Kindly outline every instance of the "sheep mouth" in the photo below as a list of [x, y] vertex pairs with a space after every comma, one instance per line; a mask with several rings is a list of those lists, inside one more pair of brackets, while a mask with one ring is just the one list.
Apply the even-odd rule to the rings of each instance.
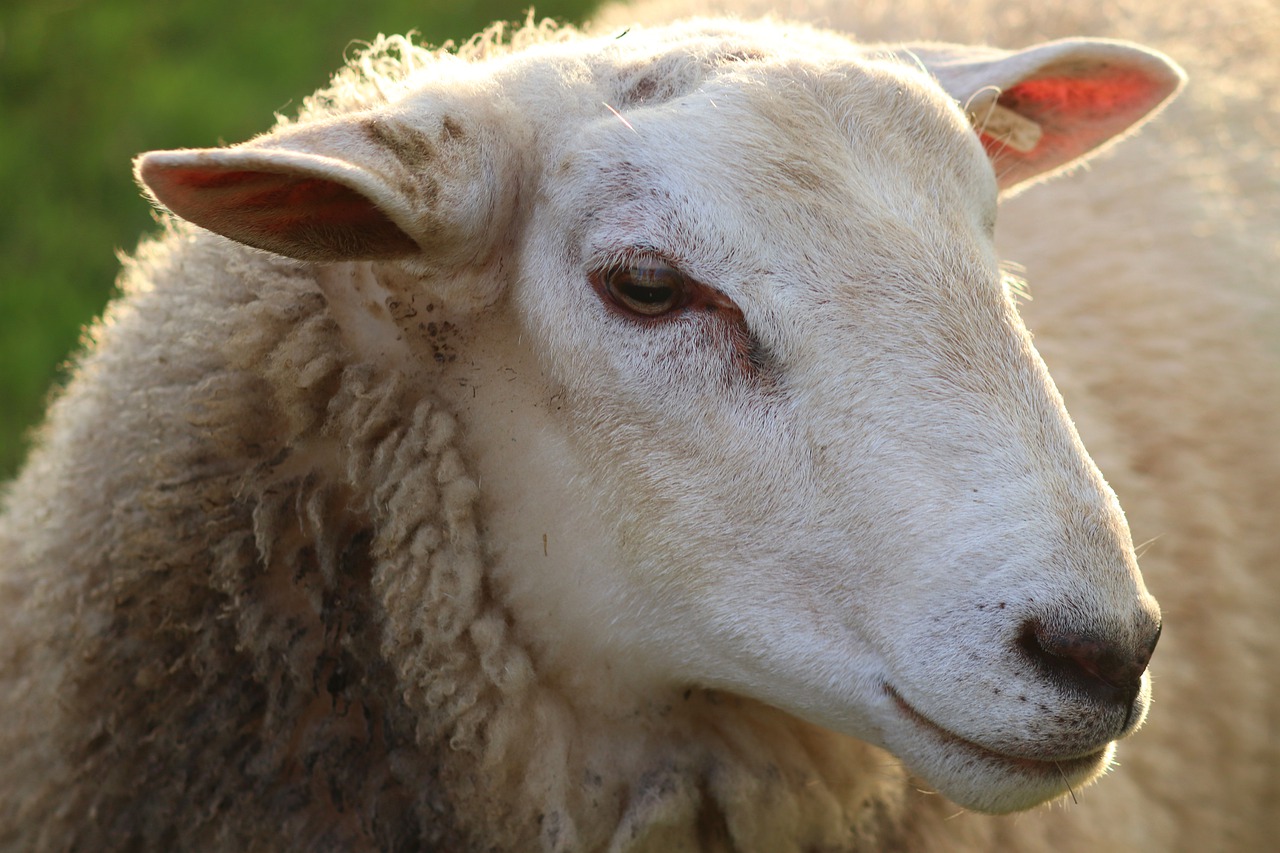
[[1086, 754], [1057, 758], [1039, 758], [1011, 755], [995, 751], [965, 738], [939, 725], [913, 707], [890, 685], [885, 683], [882, 688], [908, 720], [948, 746], [975, 757], [990, 765], [994, 764], [1008, 770], [1039, 777], [1052, 776], [1066, 780], [1090, 775], [1098, 771], [1100, 763], [1107, 760], [1110, 744], [1105, 744], [1095, 751]]

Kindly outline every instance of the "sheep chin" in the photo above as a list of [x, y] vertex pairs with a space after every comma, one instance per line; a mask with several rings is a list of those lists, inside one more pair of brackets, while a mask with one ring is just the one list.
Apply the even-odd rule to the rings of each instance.
[[996, 752], [944, 728], [915, 709], [886, 683], [883, 690], [896, 714], [896, 725], [885, 729], [885, 747], [903, 760], [907, 767], [951, 800], [970, 810], [992, 814], [1004, 814], [1025, 810], [1068, 795], [1074, 799], [1077, 791], [1100, 778], [1112, 766], [1116, 745], [1114, 740], [1082, 755], [1051, 757], [1012, 756]]

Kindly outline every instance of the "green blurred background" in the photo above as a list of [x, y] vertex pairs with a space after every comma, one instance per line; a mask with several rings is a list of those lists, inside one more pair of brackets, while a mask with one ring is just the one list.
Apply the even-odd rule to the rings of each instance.
[[[463, 41], [493, 20], [522, 20], [530, 0], [377, 0], [275, 4], [247, 0], [5, 0], [0, 3], [0, 226], [0, 483], [13, 473], [25, 452], [29, 430], [39, 421], [49, 390], [62, 380], [65, 361], [77, 346], [83, 326], [100, 312], [113, 291], [118, 250], [131, 251], [140, 234], [155, 228], [151, 212], [131, 181], [130, 159], [148, 149], [207, 146], [240, 141], [270, 128], [275, 112], [291, 114], [304, 96], [326, 83], [352, 42], [416, 29], [423, 44]], [[595, 6], [595, 0], [540, 0], [537, 15], [577, 23]]]

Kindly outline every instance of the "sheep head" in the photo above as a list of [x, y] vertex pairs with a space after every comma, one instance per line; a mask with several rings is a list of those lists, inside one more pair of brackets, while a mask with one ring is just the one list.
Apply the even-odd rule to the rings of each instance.
[[[380, 105], [293, 125], [236, 148], [145, 154], [139, 179], [172, 212], [232, 239], [312, 264], [354, 349], [413, 375], [448, 399], [466, 427], [495, 552], [492, 574], [547, 673], [611, 672], [611, 686], [642, 696], [695, 684], [726, 689], [886, 748], [957, 803], [990, 812], [1024, 809], [1097, 777], [1110, 763], [1114, 742], [1140, 726], [1150, 697], [1146, 666], [1160, 629], [1159, 609], [1143, 585], [1120, 506], [1083, 448], [1023, 325], [992, 245], [997, 196], [1069, 165], [1141, 121], [1177, 90], [1182, 77], [1169, 60], [1131, 45], [1076, 39], [1009, 53], [941, 45], [871, 49], [816, 31], [719, 22], [550, 44], [480, 62], [430, 69]], [[404, 336], [393, 312], [365, 312], [329, 269], [365, 269], [366, 288], [430, 299], [466, 339], [456, 361], [429, 360], [410, 342], [392, 349], [379, 342]]]

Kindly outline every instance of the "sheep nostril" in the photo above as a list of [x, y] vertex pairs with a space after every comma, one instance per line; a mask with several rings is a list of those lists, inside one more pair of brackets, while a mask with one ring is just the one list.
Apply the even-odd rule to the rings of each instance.
[[1048, 676], [1066, 688], [1082, 692], [1099, 702], [1109, 704], [1131, 704], [1140, 689], [1141, 679], [1158, 639], [1160, 628], [1156, 625], [1152, 638], [1137, 649], [1130, 649], [1092, 636], [1051, 629], [1035, 619], [1024, 623], [1017, 642], [1019, 649]]

